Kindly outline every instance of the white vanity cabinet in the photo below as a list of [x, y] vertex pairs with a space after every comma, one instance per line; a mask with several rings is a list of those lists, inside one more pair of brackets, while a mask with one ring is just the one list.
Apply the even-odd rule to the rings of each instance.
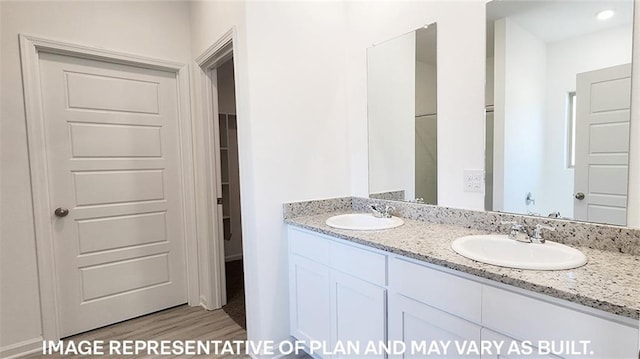
[[[325, 342], [328, 349], [333, 349], [339, 341], [346, 345], [349, 342], [360, 342], [363, 349], [369, 341], [380, 342], [386, 341], [386, 255], [380, 252], [367, 250], [355, 245], [346, 244], [328, 237], [289, 227], [288, 235], [290, 252], [290, 327], [291, 335], [308, 344], [312, 341]], [[328, 358], [332, 355], [321, 355]]]
[[[639, 358], [640, 340], [638, 321], [590, 308], [566, 301], [512, 287], [457, 271], [294, 227], [289, 227], [291, 335], [300, 340], [309, 341], [325, 341], [330, 349], [338, 342], [359, 341], [363, 346], [368, 342], [404, 342], [407, 348], [401, 353], [392, 353], [391, 357], [428, 357], [429, 347], [433, 341], [450, 342], [446, 355], [433, 351], [431, 357], [464, 358], [612, 358]], [[479, 346], [489, 343], [504, 343], [501, 354], [494, 345], [489, 352], [461, 351], [466, 355], [460, 355], [455, 343], [466, 345], [473, 341]], [[526, 354], [530, 349], [529, 355], [518, 355], [518, 351], [506, 351], [511, 344]], [[583, 343], [588, 340], [585, 353]]]
[[[480, 345], [497, 341], [507, 347], [514, 341], [516, 346], [513, 351], [504, 350], [504, 355], [496, 355], [497, 346], [493, 346], [480, 357], [485, 358], [516, 358], [520, 357], [551, 358], [637, 358], [639, 345], [637, 322], [564, 301], [520, 290], [498, 288], [491, 281], [476, 279], [458, 272], [400, 257], [390, 259], [390, 272], [389, 291], [392, 298], [389, 305], [389, 339], [405, 338], [411, 340], [416, 337], [429, 340], [479, 340]], [[421, 334], [416, 334], [416, 317], [423, 321]], [[529, 356], [516, 354], [531, 351]], [[450, 357], [455, 357], [456, 351], [452, 353], [449, 349]]]

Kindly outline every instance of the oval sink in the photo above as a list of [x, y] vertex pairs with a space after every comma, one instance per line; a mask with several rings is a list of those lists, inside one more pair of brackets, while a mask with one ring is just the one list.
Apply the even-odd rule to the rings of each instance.
[[587, 263], [587, 259], [583, 253], [578, 250], [559, 243], [547, 241], [543, 244], [525, 243], [510, 239], [505, 235], [472, 235], [459, 238], [453, 241], [451, 246], [454, 251], [463, 256], [484, 263], [505, 267], [535, 270], [560, 270], [576, 268]]
[[378, 230], [394, 228], [403, 225], [404, 221], [400, 218], [396, 217], [386, 218], [378, 218], [369, 213], [357, 213], [355, 214], [346, 214], [334, 216], [327, 219], [325, 223], [329, 226], [335, 228], [353, 230]]

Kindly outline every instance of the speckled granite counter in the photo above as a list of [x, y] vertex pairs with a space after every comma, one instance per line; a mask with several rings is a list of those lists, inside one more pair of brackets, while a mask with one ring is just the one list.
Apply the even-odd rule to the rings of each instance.
[[588, 264], [577, 269], [556, 271], [540, 271], [505, 268], [473, 261], [455, 253], [450, 246], [451, 242], [458, 237], [475, 234], [486, 234], [486, 231], [447, 224], [439, 224], [403, 218], [406, 224], [395, 229], [376, 231], [356, 231], [335, 229], [325, 225], [325, 220], [333, 215], [354, 212], [350, 210], [335, 210], [328, 213], [316, 214], [291, 218], [285, 217], [285, 223], [295, 226], [423, 261], [535, 292], [544, 294], [633, 319], [640, 318], [640, 257], [638, 256], [582, 247], [578, 247], [588, 258]]

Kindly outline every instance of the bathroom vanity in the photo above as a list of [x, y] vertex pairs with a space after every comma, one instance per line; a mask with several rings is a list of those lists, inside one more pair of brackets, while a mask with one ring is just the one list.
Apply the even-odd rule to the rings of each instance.
[[[335, 214], [353, 212], [348, 206], [330, 206], [322, 210], [297, 216], [285, 212], [285, 220], [288, 225], [290, 291], [290, 334], [301, 342], [323, 341], [330, 350], [347, 342], [403, 342], [407, 346], [400, 356], [426, 357], [436, 343], [454, 342], [448, 348], [430, 352], [435, 357], [457, 357], [456, 343], [503, 343], [499, 356], [495, 346], [482, 352], [464, 351], [468, 357], [511, 358], [530, 350], [530, 357], [569, 358], [638, 358], [639, 349], [640, 285], [637, 280], [640, 263], [639, 256], [583, 247], [579, 248], [590, 259], [586, 265], [572, 270], [554, 271], [532, 271], [499, 267], [472, 261], [453, 252], [450, 247], [452, 241], [465, 235], [486, 234], [486, 230], [471, 228], [463, 222], [453, 225], [404, 218], [405, 224], [397, 228], [379, 231], [355, 231], [331, 228], [324, 222]], [[322, 357], [343, 357], [342, 353], [328, 352]], [[365, 357], [386, 357], [385, 353], [379, 352]]]

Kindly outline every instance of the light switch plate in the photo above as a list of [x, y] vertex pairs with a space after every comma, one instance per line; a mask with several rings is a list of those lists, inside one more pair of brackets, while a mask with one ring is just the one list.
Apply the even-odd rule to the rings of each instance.
[[485, 176], [483, 170], [464, 170], [464, 192], [475, 192], [484, 193], [485, 189]]

